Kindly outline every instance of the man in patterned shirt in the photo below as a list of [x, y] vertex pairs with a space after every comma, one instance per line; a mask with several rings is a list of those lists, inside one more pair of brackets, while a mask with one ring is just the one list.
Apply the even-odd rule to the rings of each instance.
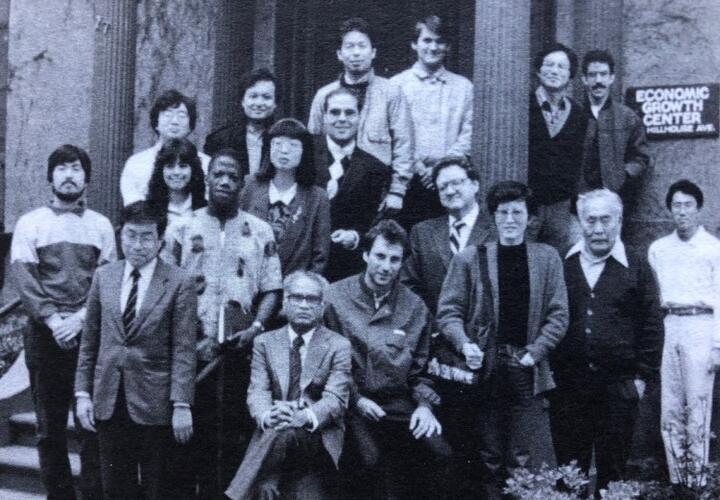
[[[196, 389], [196, 432], [193, 466], [198, 468], [201, 498], [217, 498], [231, 480], [255, 426], [244, 403], [249, 379], [249, 356], [254, 337], [264, 332], [264, 326], [274, 313], [282, 290], [282, 274], [272, 229], [267, 223], [238, 208], [238, 194], [242, 186], [241, 165], [236, 152], [231, 149], [223, 149], [215, 154], [209, 165], [207, 180], [209, 198], [207, 207], [195, 211], [186, 224], [172, 229], [170, 240], [175, 247], [173, 253], [180, 256], [181, 266], [195, 274], [198, 291], [198, 314], [202, 330], [198, 344], [199, 366], [205, 367], [224, 351], [224, 367], [214, 370]], [[218, 446], [222, 459], [218, 468]], [[177, 478], [182, 481], [185, 474], [178, 473]]]
[[[72, 399], [79, 340], [86, 313], [85, 303], [95, 269], [100, 265], [116, 259], [115, 240], [112, 225], [106, 217], [85, 207], [85, 189], [91, 175], [91, 162], [86, 152], [80, 148], [66, 144], [53, 151], [48, 160], [47, 178], [52, 187], [53, 197], [50, 203], [23, 215], [16, 224], [11, 247], [11, 263], [17, 291], [31, 319], [30, 327], [24, 339], [26, 360], [29, 372], [32, 397], [37, 417], [38, 450], [43, 481], [50, 499], [75, 499], [75, 494], [68, 455], [66, 429]], [[84, 498], [101, 498], [97, 442], [94, 435], [79, 430], [81, 443], [81, 488]]]

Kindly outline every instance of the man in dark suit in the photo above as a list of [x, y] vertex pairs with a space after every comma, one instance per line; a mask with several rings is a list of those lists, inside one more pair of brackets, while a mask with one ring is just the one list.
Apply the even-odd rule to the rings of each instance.
[[434, 168], [433, 181], [447, 215], [424, 221], [415, 225], [410, 234], [409, 256], [405, 261], [400, 274], [400, 281], [422, 298], [431, 312], [435, 314], [439, 295], [451, 258], [465, 247], [483, 243], [490, 238], [491, 232], [487, 218], [478, 204], [479, 179], [478, 172], [465, 157], [455, 156], [441, 159]]
[[163, 492], [164, 464], [171, 435], [180, 443], [188, 442], [192, 434], [192, 419], [190, 409], [194, 396], [196, 316], [196, 295], [193, 281], [177, 267], [163, 263], [157, 257], [165, 224], [148, 211], [146, 202], [136, 202], [124, 208], [121, 242], [126, 260], [102, 267], [95, 274], [89, 293], [85, 326], [81, 342], [75, 386], [77, 416], [84, 429], [98, 432], [103, 492], [106, 499], [137, 499], [138, 465], [145, 499], [167, 498]]
[[316, 136], [315, 144], [317, 179], [318, 185], [326, 189], [331, 202], [331, 250], [325, 275], [329, 281], [333, 282], [361, 272], [364, 266], [359, 245], [361, 235], [368, 231], [378, 215], [378, 210], [390, 183], [391, 170], [376, 158], [358, 147], [356, 141], [360, 113], [358, 97], [346, 88], [341, 87], [330, 92], [325, 99], [323, 109], [324, 135]]
[[629, 455], [639, 400], [643, 397], [647, 383], [655, 378], [659, 367], [663, 337], [663, 322], [655, 279], [644, 254], [627, 249], [619, 237], [622, 220], [622, 204], [619, 195], [606, 189], [598, 189], [578, 197], [578, 212], [584, 238], [571, 248], [565, 259], [565, 278], [567, 285], [570, 320], [567, 334], [551, 355], [551, 364], [558, 387], [551, 397], [551, 422], [558, 463], [564, 464], [576, 459], [581, 468], [587, 473], [594, 448], [598, 492], [611, 481], [624, 479], [625, 464]]
[[322, 482], [308, 482], [308, 476], [317, 479], [337, 467], [343, 444], [344, 430], [343, 416], [348, 405], [351, 375], [350, 342], [340, 335], [320, 325], [324, 307], [324, 292], [328, 285], [325, 279], [313, 272], [297, 271], [288, 276], [284, 283], [284, 309], [290, 322], [286, 327], [258, 336], [254, 341], [251, 376], [247, 400], [249, 409], [258, 426], [242, 462], [226, 493], [231, 499], [262, 498], [274, 498], [280, 495], [280, 486], [302, 491], [309, 498], [321, 498], [324, 494]]
[[276, 77], [271, 71], [265, 68], [258, 68], [244, 75], [240, 89], [242, 113], [240, 119], [211, 132], [206, 138], [203, 150], [206, 155], [214, 156], [223, 149], [232, 148], [238, 153], [243, 177], [257, 173], [263, 162], [269, 158], [270, 142], [268, 131], [273, 122], [276, 108]]

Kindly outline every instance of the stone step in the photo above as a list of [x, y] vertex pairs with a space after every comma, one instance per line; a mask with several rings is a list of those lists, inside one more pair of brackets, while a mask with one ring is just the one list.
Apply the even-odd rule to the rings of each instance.
[[[24, 412], [12, 415], [9, 420], [11, 441], [14, 444], [33, 447], [36, 446], [37, 440], [35, 433], [36, 420], [36, 416], [35, 412]], [[77, 434], [72, 414], [68, 415], [68, 449], [72, 452], [79, 452], [79, 444], [77, 438]]]
[[[0, 471], [1, 477], [10, 476], [19, 476], [23, 478], [27, 478], [34, 477], [39, 478], [40, 474], [40, 470], [38, 453], [36, 447], [18, 445], [13, 445], [0, 447]], [[78, 453], [69, 453], [70, 464], [73, 477], [79, 478], [80, 474], [80, 459]], [[1, 487], [6, 487], [5, 481], [0, 481]]]

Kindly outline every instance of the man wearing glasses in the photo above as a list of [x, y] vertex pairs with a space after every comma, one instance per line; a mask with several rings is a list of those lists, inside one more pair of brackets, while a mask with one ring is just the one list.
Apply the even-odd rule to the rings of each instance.
[[537, 219], [530, 221], [529, 238], [552, 245], [561, 252], [580, 239], [580, 229], [570, 211], [572, 198], [576, 195], [581, 173], [583, 145], [587, 120], [579, 105], [567, 96], [567, 89], [577, 70], [577, 57], [571, 49], [561, 44], [555, 44], [538, 54], [533, 61], [539, 85], [530, 98], [528, 149], [528, 184], [536, 199], [538, 206]]

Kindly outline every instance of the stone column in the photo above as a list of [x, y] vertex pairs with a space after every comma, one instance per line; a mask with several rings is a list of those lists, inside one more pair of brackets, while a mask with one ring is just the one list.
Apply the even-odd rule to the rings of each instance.
[[120, 206], [119, 180], [124, 161], [132, 154], [135, 75], [137, 4], [131, 1], [97, 0], [95, 4], [95, 53], [92, 86], [90, 141], [90, 154], [93, 160], [93, 178], [88, 190], [88, 202], [91, 207], [110, 217], [113, 222], [117, 222]]
[[241, 112], [240, 102], [242, 98], [240, 94], [240, 87], [243, 74], [251, 68], [253, 63], [253, 47], [255, 32], [255, 25], [253, 21], [256, 2], [252, 0], [218, 0], [215, 21], [216, 40], [215, 45], [215, 76], [213, 83], [212, 129], [216, 129], [239, 119]]
[[276, 18], [277, 19], [278, 4], [277, 0], [257, 0], [255, 11], [255, 28], [253, 62], [253, 68], [264, 67], [274, 71], [275, 61]]
[[527, 180], [527, 170], [530, 20], [530, 0], [507, 0], [502, 2], [477, 0], [475, 6], [474, 104], [473, 160], [480, 172], [482, 185], [481, 192], [485, 192], [492, 183], [506, 179]]

